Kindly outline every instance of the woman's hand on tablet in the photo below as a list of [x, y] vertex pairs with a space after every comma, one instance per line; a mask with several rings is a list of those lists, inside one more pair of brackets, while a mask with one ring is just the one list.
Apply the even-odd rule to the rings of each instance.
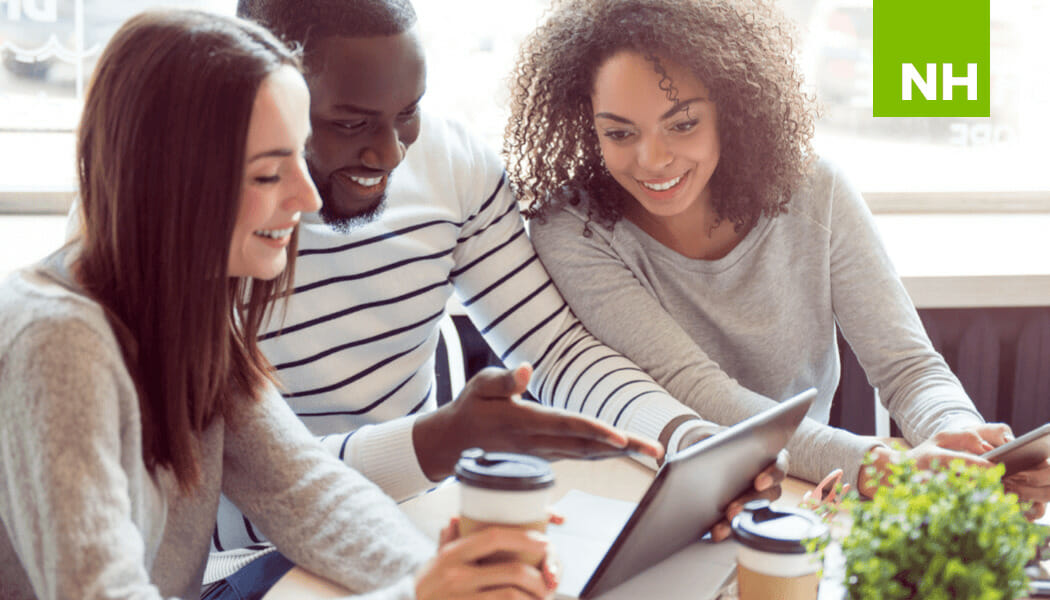
[[713, 541], [717, 542], [729, 538], [731, 531], [730, 522], [743, 508], [744, 504], [752, 500], [763, 499], [773, 501], [779, 498], [782, 492], [781, 485], [787, 474], [789, 461], [789, 455], [787, 450], [783, 449], [779, 453], [776, 461], [770, 464], [755, 477], [752, 488], [734, 500], [728, 505], [723, 519], [713, 526], [710, 532]]
[[[1044, 514], [1046, 505], [1050, 500], [1050, 462], [1044, 461], [1031, 468], [1009, 475], [1002, 480], [1007, 491], [1017, 494], [1021, 501], [1033, 503], [1026, 513], [1026, 517], [1033, 521]], [[955, 431], [945, 432], [936, 437], [939, 446], [954, 450], [974, 452], [979, 449], [981, 453], [1003, 445], [1014, 440], [1013, 432], [1008, 425], [1001, 423], [985, 423]]]

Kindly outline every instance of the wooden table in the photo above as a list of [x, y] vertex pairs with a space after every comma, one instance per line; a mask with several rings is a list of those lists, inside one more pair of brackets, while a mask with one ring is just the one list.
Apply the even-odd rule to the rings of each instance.
[[[628, 458], [618, 458], [599, 461], [557, 461], [553, 465], [557, 480], [551, 495], [552, 503], [557, 501], [572, 489], [622, 500], [638, 502], [656, 473]], [[458, 485], [451, 481], [435, 490], [402, 503], [401, 508], [413, 523], [435, 541], [440, 531], [458, 511]], [[320, 600], [344, 597], [348, 593], [345, 589], [296, 566], [286, 575], [264, 596], [264, 600]], [[797, 506], [805, 492], [813, 488], [812, 483], [789, 477], [782, 485], [783, 494], [776, 504], [783, 506]], [[1050, 526], [1050, 512], [1038, 522]]]
[[[570, 490], [575, 489], [612, 498], [636, 502], [641, 498], [656, 473], [626, 457], [600, 461], [558, 461], [553, 464], [556, 480], [552, 495], [552, 502], [556, 502]], [[458, 491], [456, 483], [447, 483], [438, 489], [405, 502], [400, 506], [410, 520], [428, 536], [436, 540], [440, 531], [458, 511]], [[264, 596], [264, 600], [318, 600], [342, 597], [348, 593], [345, 589], [310, 573], [304, 569], [296, 567], [286, 575]], [[805, 492], [813, 485], [790, 477], [782, 486], [783, 496], [777, 503], [796, 506]]]

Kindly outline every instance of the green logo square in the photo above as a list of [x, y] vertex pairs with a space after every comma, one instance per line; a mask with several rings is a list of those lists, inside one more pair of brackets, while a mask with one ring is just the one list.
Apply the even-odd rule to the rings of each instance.
[[990, 0], [873, 0], [873, 116], [878, 117], [990, 117]]

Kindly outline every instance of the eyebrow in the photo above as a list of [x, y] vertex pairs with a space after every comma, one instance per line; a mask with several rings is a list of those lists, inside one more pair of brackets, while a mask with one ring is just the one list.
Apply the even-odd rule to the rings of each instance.
[[[345, 104], [338, 104], [333, 107], [334, 110], [342, 112], [348, 112], [368, 115], [373, 116], [379, 115], [382, 111], [357, 106], [353, 104], [343, 103]], [[416, 99], [401, 109], [401, 112], [417, 105], [421, 102], [424, 92], [419, 95]]]
[[[256, 160], [264, 158], [282, 158], [292, 156], [296, 153], [294, 150], [286, 148], [277, 148], [258, 153], [250, 157], [246, 162], [250, 163]], [[308, 135], [304, 143], [304, 147], [307, 146], [312, 138], [312, 130]]]
[[247, 162], [250, 163], [263, 158], [280, 157], [286, 157], [291, 156], [295, 153], [293, 150], [285, 148], [279, 148], [260, 152], [250, 157]]
[[[695, 103], [707, 101], [707, 97], [698, 97], [680, 102], [676, 104], [666, 112], [660, 116], [660, 120], [665, 120], [686, 109], [691, 105]], [[626, 124], [634, 124], [630, 120], [613, 113], [603, 112], [594, 115], [595, 118], [604, 118]]]

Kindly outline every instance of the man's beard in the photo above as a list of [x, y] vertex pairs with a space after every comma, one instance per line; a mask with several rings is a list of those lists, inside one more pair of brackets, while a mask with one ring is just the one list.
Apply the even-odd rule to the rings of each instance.
[[[327, 201], [331, 194], [331, 179], [325, 179], [323, 184], [317, 184], [318, 193], [322, 201], [322, 206], [318, 212], [323, 221], [334, 230], [341, 233], [348, 233], [354, 229], [377, 219], [386, 208], [386, 193], [382, 194], [373, 204], [362, 210], [351, 213], [339, 211], [335, 208], [335, 203]], [[316, 183], [318, 178], [314, 177]]]

